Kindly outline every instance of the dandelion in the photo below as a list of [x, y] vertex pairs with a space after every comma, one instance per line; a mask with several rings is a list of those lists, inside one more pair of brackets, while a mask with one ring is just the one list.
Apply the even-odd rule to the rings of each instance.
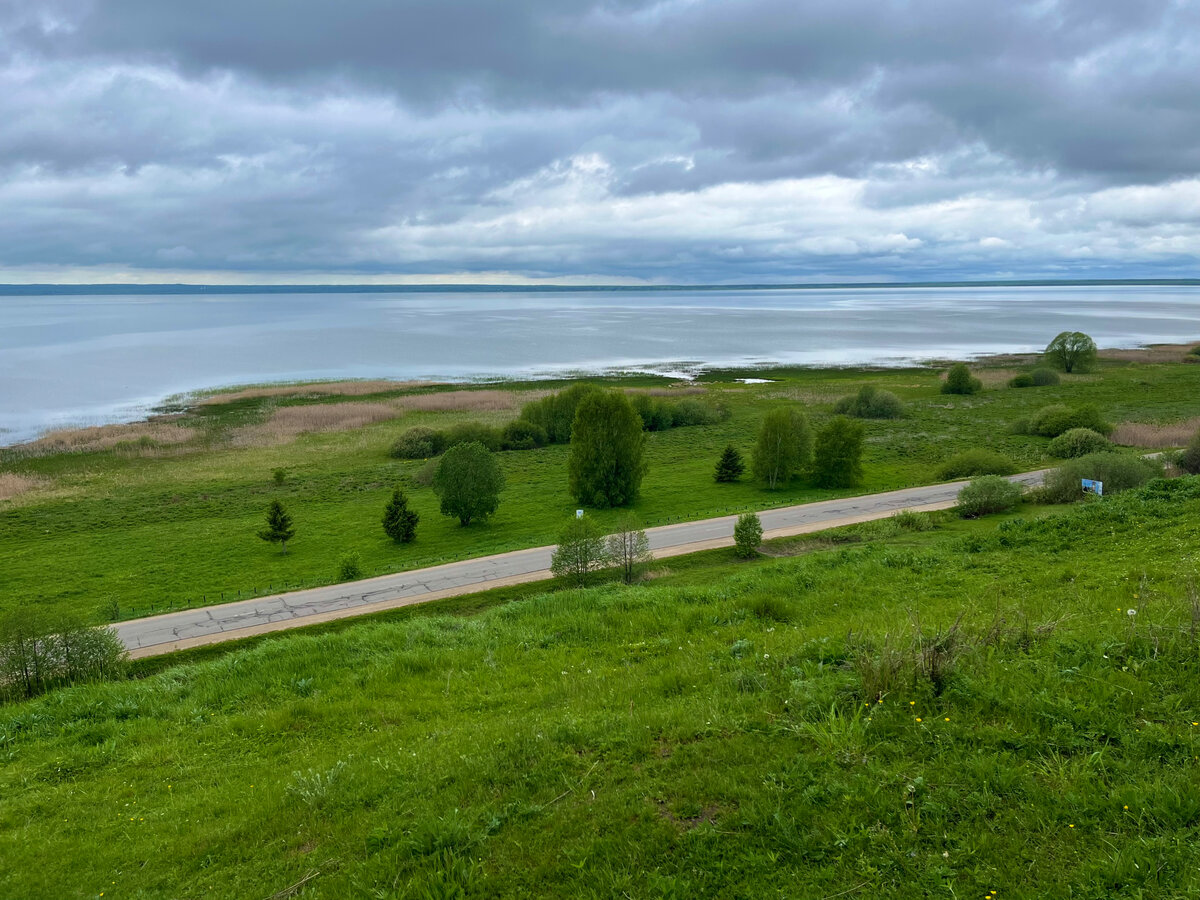
[[915, 701], [910, 701], [910, 706], [915, 706]]
[[1126, 614], [1131, 617], [1136, 616], [1137, 614], [1137, 610], [1133, 608], [1129, 608], [1131, 609], [1127, 609]]
[[1124, 805], [1123, 809], [1127, 811], [1129, 809], [1128, 805]]
[[1074, 824], [1069, 824], [1068, 827], [1072, 829], [1075, 827]]
[[921, 723], [922, 721], [923, 720], [919, 717], [917, 717], [915, 721], [918, 723]]
[[945, 717], [944, 720], [945, 722], [949, 722], [950, 721], [949, 717]]

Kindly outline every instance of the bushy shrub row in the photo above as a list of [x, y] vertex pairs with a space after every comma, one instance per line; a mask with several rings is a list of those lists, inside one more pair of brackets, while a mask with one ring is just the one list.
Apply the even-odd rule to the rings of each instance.
[[843, 397], [834, 404], [834, 412], [859, 418], [878, 419], [894, 419], [904, 417], [904, 404], [894, 393], [865, 384], [856, 394]]
[[1037, 368], [1031, 372], [1019, 374], [1008, 381], [1009, 387], [1018, 388], [1048, 386], [1058, 385], [1061, 380], [1058, 373], [1048, 368]]
[[121, 675], [128, 654], [112, 629], [89, 627], [79, 622], [45, 615], [30, 607], [18, 607], [0, 618], [0, 699], [20, 699], [34, 696], [59, 685], [98, 680]]
[[1164, 473], [1162, 464], [1155, 459], [1109, 451], [1091, 454], [1068, 461], [1048, 474], [1044, 484], [1038, 492], [1039, 499], [1045, 502], [1056, 503], [1073, 502], [1082, 498], [1082, 479], [1088, 479], [1102, 482], [1105, 496], [1140, 486]]
[[1053, 438], [1073, 429], [1088, 429], [1106, 436], [1112, 433], [1113, 426], [1105, 420], [1095, 405], [1087, 404], [1072, 409], [1063, 404], [1052, 404], [1037, 411], [1032, 417], [1014, 422], [1011, 429], [1015, 434], [1027, 434]]
[[949, 480], [984, 475], [1013, 475], [1017, 470], [1016, 464], [1006, 456], [994, 451], [980, 448], [967, 450], [956, 454], [945, 462], [938, 471], [937, 476], [939, 480]]
[[[499, 428], [476, 422], [460, 423], [442, 431], [420, 425], [406, 430], [392, 445], [391, 456], [402, 459], [425, 459], [442, 454], [451, 447], [460, 444], [478, 442], [491, 451], [523, 450], [569, 441], [578, 406], [584, 399], [603, 392], [601, 388], [588, 384], [579, 384], [526, 404], [517, 419]], [[713, 424], [728, 417], [728, 412], [693, 398], [671, 401], [643, 394], [635, 394], [629, 399], [647, 431], [658, 431], [676, 427]]]

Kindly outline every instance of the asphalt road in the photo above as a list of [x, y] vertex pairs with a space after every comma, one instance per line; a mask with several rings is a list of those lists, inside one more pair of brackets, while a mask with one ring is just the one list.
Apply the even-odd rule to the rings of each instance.
[[[502, 586], [547, 579], [553, 547], [548, 546], [461, 561], [358, 581], [130, 620], [113, 626], [133, 657], [156, 655], [191, 647], [369, 613]], [[901, 510], [930, 510], [952, 507], [963, 481], [761, 511], [764, 538], [782, 537], [887, 517]], [[646, 529], [651, 548], [657, 559], [731, 544], [736, 515]], [[1014, 476], [1013, 480], [1029, 485], [1040, 483], [1043, 471]]]

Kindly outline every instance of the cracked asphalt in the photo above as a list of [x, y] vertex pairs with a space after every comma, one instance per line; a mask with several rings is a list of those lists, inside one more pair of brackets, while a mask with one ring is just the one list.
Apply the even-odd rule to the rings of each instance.
[[[181, 649], [286, 629], [504, 586], [549, 578], [552, 547], [546, 546], [460, 561], [358, 581], [175, 612], [115, 624], [116, 633], [134, 657], [155, 655]], [[765, 538], [781, 537], [890, 516], [901, 510], [928, 510], [952, 507], [958, 492], [966, 482], [955, 482], [760, 511]], [[659, 558], [731, 545], [736, 514], [646, 529], [652, 552]], [[1041, 482], [1043, 471], [1014, 476], [1013, 480], [1030, 486]]]

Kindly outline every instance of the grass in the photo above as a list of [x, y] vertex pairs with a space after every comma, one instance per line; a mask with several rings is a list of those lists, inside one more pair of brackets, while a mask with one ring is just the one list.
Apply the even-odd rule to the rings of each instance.
[[[0, 603], [33, 602], [105, 620], [115, 605], [121, 619], [174, 605], [205, 603], [336, 581], [341, 556], [357, 552], [368, 575], [553, 542], [576, 506], [566, 489], [566, 446], [499, 454], [508, 484], [494, 519], [465, 529], [440, 514], [433, 491], [412, 482], [424, 461], [392, 461], [386, 451], [399, 433], [414, 424], [441, 427], [473, 418], [501, 425], [525, 401], [559, 385], [536, 382], [462, 388], [354, 382], [353, 400], [333, 386], [291, 386], [215, 394], [162, 427], [191, 434], [184, 443], [156, 444], [152, 435], [104, 449], [51, 453], [0, 452], [0, 476], [33, 486], [0, 504], [0, 561], [6, 585]], [[821, 491], [800, 480], [774, 493], [751, 481], [716, 485], [711, 472], [725, 444], [732, 443], [748, 455], [764, 411], [781, 403], [804, 403], [818, 424], [830, 415], [834, 401], [867, 383], [891, 391], [907, 404], [903, 419], [867, 422], [866, 477], [858, 491], [878, 491], [936, 481], [939, 465], [959, 450], [983, 446], [999, 450], [1026, 470], [1050, 463], [1044, 438], [1008, 434], [1008, 423], [1051, 403], [1096, 403], [1110, 420], [1167, 424], [1200, 417], [1200, 367], [1171, 362], [1110, 362], [1094, 375], [1067, 377], [1060, 386], [1019, 390], [996, 388], [968, 398], [939, 394], [940, 370], [782, 369], [710, 372], [702, 384], [673, 388], [667, 380], [644, 376], [605, 381], [624, 388], [703, 396], [730, 409], [727, 422], [648, 434], [650, 468], [635, 510], [648, 525], [828, 498], [848, 491]], [[415, 543], [392, 545], [379, 527], [383, 508], [395, 484], [403, 485], [421, 519]], [[286, 556], [254, 537], [273, 498], [286, 503], [298, 530]], [[268, 432], [284, 418], [292, 425], [245, 447], [246, 436]], [[373, 410], [396, 410], [398, 418], [360, 424]], [[766, 384], [737, 384], [746, 375], [772, 379]], [[285, 470], [282, 485], [273, 480], [276, 469]], [[602, 526], [612, 514], [598, 512]]]
[[1200, 805], [1194, 786], [1200, 767], [1200, 600], [1197, 596], [1200, 478], [1165, 483], [1050, 515], [1037, 510], [975, 522], [913, 516], [780, 543], [798, 555], [735, 564], [726, 550], [670, 563], [676, 571], [641, 586], [519, 592], [457, 615], [417, 613], [294, 634], [155, 664], [139, 680], [77, 687], [0, 711], [0, 895], [19, 897], [271, 897], [289, 889], [304, 898], [715, 896], [1187, 897], [1200, 890]]

